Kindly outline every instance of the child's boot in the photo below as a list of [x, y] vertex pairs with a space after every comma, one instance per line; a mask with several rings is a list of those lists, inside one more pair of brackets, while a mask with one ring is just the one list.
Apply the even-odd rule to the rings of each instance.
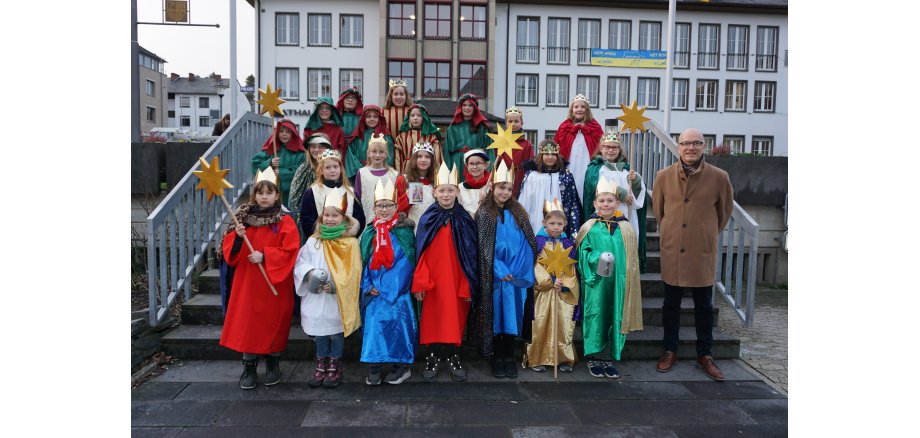
[[323, 385], [326, 373], [328, 357], [316, 357], [316, 367], [312, 378], [308, 381], [308, 385], [315, 388]]
[[280, 356], [266, 355], [266, 372], [264, 378], [264, 382], [265, 386], [271, 386], [276, 384], [280, 382], [281, 377], [280, 366]]
[[341, 358], [331, 358], [326, 369], [325, 379], [323, 381], [323, 386], [326, 388], [334, 388], [338, 386], [342, 379], [341, 362]]
[[240, 389], [252, 389], [256, 387], [257, 383], [257, 373], [258, 358], [243, 360], [244, 370], [240, 378], [239, 383]]

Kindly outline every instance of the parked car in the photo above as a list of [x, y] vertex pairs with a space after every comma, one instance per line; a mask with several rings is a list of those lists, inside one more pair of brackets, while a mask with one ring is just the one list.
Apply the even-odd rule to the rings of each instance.
[[190, 141], [192, 137], [190, 130], [179, 128], [156, 127], [156, 128], [151, 129], [150, 134], [154, 134], [165, 137], [167, 142], [182, 141]]

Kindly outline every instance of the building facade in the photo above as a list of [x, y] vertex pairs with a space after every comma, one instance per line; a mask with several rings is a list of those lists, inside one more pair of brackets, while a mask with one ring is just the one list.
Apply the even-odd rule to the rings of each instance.
[[140, 90], [140, 128], [142, 133], [146, 133], [155, 127], [164, 126], [166, 106], [166, 84], [165, 67], [166, 61], [143, 47], [139, 47], [139, 81], [137, 85]]
[[238, 107], [244, 111], [252, 107], [241, 89], [238, 81], [234, 81], [234, 89], [230, 88], [230, 80], [215, 74], [208, 77], [201, 77], [191, 73], [186, 77], [173, 73], [167, 83], [167, 127], [185, 128], [197, 136], [207, 136], [211, 134], [215, 123], [225, 114], [229, 113], [230, 105], [230, 99], [236, 98]]
[[[365, 103], [383, 104], [388, 79], [405, 79], [415, 100], [452, 100], [469, 91], [481, 96], [480, 108], [499, 115], [512, 104], [524, 111], [526, 133], [534, 145], [542, 138], [551, 137], [567, 113], [568, 104], [576, 94], [588, 95], [594, 116], [601, 121], [622, 115], [619, 105], [636, 101], [647, 109], [645, 114], [664, 128], [665, 69], [591, 66], [591, 49], [666, 50], [668, 16], [666, 0], [619, 2], [595, 0], [559, 1], [527, 0], [355, 0], [330, 4], [313, 0], [250, 0], [256, 11], [256, 84], [262, 89], [269, 83], [281, 88], [286, 115], [303, 128], [319, 95], [337, 99], [340, 90], [353, 85], [361, 90]], [[725, 144], [735, 152], [788, 155], [787, 0], [719, 0], [678, 4], [675, 26], [670, 130], [675, 135], [688, 126], [701, 128], [708, 148]]]

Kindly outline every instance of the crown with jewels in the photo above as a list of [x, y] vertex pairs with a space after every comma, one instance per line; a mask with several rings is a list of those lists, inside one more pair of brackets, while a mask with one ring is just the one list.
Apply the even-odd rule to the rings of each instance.
[[609, 129], [606, 134], [601, 137], [601, 143], [613, 142], [620, 143], [619, 132], [615, 129]]
[[559, 154], [559, 145], [552, 140], [548, 139], [544, 142], [541, 142], [541, 145], [538, 146], [538, 154]]
[[413, 146], [412, 151], [412, 155], [413, 155], [420, 151], [424, 151], [427, 152], [433, 156], [435, 155], [433, 146], [427, 142], [418, 142]]
[[523, 118], [523, 113], [515, 106], [513, 106], [509, 108], [505, 111], [506, 118], [509, 115], [513, 114], [517, 114], [522, 116]]
[[380, 134], [374, 134], [368, 142], [368, 147], [373, 144], [378, 143], [382, 143], [385, 147], [389, 145], [383, 133]]
[[570, 105], [575, 103], [575, 102], [580, 100], [585, 102], [587, 105], [589, 102], [586, 96], [582, 94], [576, 94], [572, 100], [570, 104]]
[[270, 166], [263, 171], [261, 170], [257, 171], [255, 178], [255, 182], [256, 184], [261, 181], [267, 181], [271, 182], [276, 186], [278, 186], [278, 180], [277, 175], [275, 175], [274, 171]]
[[330, 190], [325, 196], [323, 207], [334, 207], [339, 209], [343, 212], [347, 211], [348, 202], [347, 192], [344, 187], [338, 187]]
[[320, 157], [320, 161], [322, 161], [326, 159], [335, 159], [341, 162], [342, 160], [341, 156], [339, 152], [333, 149], [327, 149], [322, 152], [322, 153]]
[[549, 212], [554, 211], [559, 211], [564, 212], [563, 206], [561, 204], [558, 198], [554, 197], [552, 202], [548, 200], [544, 200], [543, 213], [545, 217]]
[[513, 184], [514, 172], [513, 165], [510, 169], [503, 160], [495, 160], [499, 162], [498, 163], [491, 175], [491, 179], [493, 184], [501, 183], [505, 182]]
[[458, 179], [458, 171], [456, 166], [452, 169], [448, 168], [445, 162], [442, 162], [438, 171], [434, 185], [435, 188], [441, 185], [446, 184], [457, 186], [459, 186]]
[[385, 185], [383, 179], [383, 178], [378, 179], [374, 192], [374, 202], [382, 200], [389, 200], [397, 203], [397, 194], [395, 188], [391, 179], [387, 178]]
[[388, 83], [389, 88], [392, 88], [400, 86], [408, 88], [407, 80], [406, 82], [404, 79], [394, 79], [396, 80], [390, 79]]

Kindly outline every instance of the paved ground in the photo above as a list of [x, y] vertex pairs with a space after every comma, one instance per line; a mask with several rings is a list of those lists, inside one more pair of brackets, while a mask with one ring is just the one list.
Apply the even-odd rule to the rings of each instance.
[[788, 298], [787, 289], [759, 288], [756, 294], [754, 328], [745, 328], [724, 299], [719, 296], [715, 300], [721, 311], [719, 321], [720, 327], [725, 333], [737, 337], [741, 340], [741, 360], [759, 373], [784, 394], [788, 392]]

